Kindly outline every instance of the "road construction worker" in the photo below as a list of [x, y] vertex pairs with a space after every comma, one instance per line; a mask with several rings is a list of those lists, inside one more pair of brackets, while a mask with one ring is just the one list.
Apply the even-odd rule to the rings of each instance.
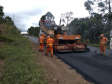
[[40, 45], [39, 46], [39, 51], [42, 51], [43, 52], [44, 43], [44, 39], [45, 35], [43, 33], [39, 38]]
[[52, 36], [48, 36], [47, 43], [46, 48], [47, 46], [47, 50], [45, 54], [47, 57], [49, 51], [50, 53], [51, 51], [51, 57], [53, 57], [53, 46], [54, 40], [50, 37]]
[[108, 41], [108, 40], [105, 36], [104, 38], [104, 34], [101, 34], [99, 38], [100, 38], [100, 53], [101, 55], [105, 55], [106, 44]]

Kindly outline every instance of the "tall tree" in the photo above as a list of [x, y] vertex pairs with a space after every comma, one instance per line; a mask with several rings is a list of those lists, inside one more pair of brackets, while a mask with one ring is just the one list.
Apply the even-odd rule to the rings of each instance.
[[84, 4], [85, 8], [86, 6], [86, 11], [87, 9], [92, 16], [95, 12], [96, 12], [100, 14], [105, 14], [107, 11], [110, 15], [111, 11], [111, 7], [112, 3], [111, 4], [112, 1], [110, 0], [87, 0]]
[[27, 32], [31, 35], [36, 36], [38, 36], [39, 35], [40, 27], [35, 27], [31, 26], [28, 30]]
[[8, 16], [6, 16], [5, 19], [5, 21], [13, 25], [14, 23], [12, 20], [12, 18]]
[[45, 16], [46, 16], [46, 19], [53, 20], [55, 19], [53, 18], [55, 18], [51, 12], [47, 12]]
[[3, 8], [4, 7], [0, 6], [0, 17], [2, 18], [4, 15]]
[[[73, 16], [73, 12], [67, 12], [63, 14], [61, 14], [60, 23], [61, 25], [61, 22], [65, 23], [65, 24], [67, 27], [69, 23], [74, 19]], [[67, 34], [71, 35], [72, 33], [73, 35], [73, 30], [72, 32], [71, 28], [68, 28]]]
[[4, 7], [0, 6], [0, 23], [3, 23], [4, 21], [3, 17], [4, 15], [3, 8]]
[[89, 17], [91, 18], [79, 18], [81, 19], [75, 18], [68, 26], [72, 28], [72, 32], [73, 30], [75, 35], [76, 34], [78, 33], [81, 34], [83, 40], [84, 39], [89, 39], [91, 43], [97, 43], [99, 40], [99, 38], [98, 38], [101, 33], [103, 32], [103, 28], [104, 24], [102, 21], [102, 15], [98, 14], [94, 14], [96, 15]]
[[[111, 4], [112, 0], [87, 0], [84, 4], [86, 8], [86, 10], [88, 10], [92, 17], [93, 16], [97, 13], [100, 14], [104, 15], [103, 16], [102, 19], [103, 17], [103, 21], [105, 24], [106, 29], [107, 27], [107, 31], [105, 32], [109, 32], [112, 28], [112, 19], [111, 21], [112, 14], [111, 10], [112, 2]], [[108, 34], [109, 36], [109, 33]]]
[[64, 22], [67, 26], [69, 23], [70, 22], [73, 20], [73, 12], [67, 12], [63, 14], [61, 14], [61, 18], [62, 22]]

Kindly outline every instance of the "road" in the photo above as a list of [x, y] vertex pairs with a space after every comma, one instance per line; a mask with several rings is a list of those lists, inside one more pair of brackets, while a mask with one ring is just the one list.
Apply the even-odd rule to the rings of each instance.
[[[106, 55], [104, 56], [99, 54], [99, 48], [98, 51], [97, 49], [98, 48], [89, 46], [88, 48], [90, 48], [90, 52], [80, 52], [64, 53], [56, 53], [55, 55], [58, 57], [73, 68], [73, 69], [77, 70], [78, 73], [82, 74], [82, 76], [86, 79], [95, 83], [96, 84], [112, 84], [112, 51], [107, 49], [106, 50]], [[30, 37], [28, 38], [37, 43], [38, 42], [38, 38], [32, 37]], [[98, 52], [94, 52], [96, 51], [97, 50], [97, 51]]]

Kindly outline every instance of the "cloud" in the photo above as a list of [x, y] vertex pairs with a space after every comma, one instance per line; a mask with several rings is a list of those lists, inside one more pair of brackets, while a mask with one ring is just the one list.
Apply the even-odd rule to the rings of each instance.
[[51, 0], [1, 0], [1, 4], [4, 8], [5, 16], [10, 16], [14, 21], [14, 22], [19, 29], [23, 31], [24, 30], [26, 30], [32, 26], [38, 26], [38, 22], [39, 22], [41, 16], [45, 14], [49, 11], [55, 16], [55, 20], [57, 24], [59, 24], [60, 16], [61, 18], [61, 13], [70, 12], [72, 11], [74, 13], [74, 17], [84, 17], [88, 15], [87, 12], [84, 7], [84, 2], [88, 0], [53, 0], [55, 1]]
[[[21, 30], [26, 30], [27, 32], [27, 29], [31, 26], [38, 26], [38, 23], [37, 17], [39, 14], [40, 16], [42, 12], [43, 12], [41, 8], [35, 8], [33, 9], [27, 10], [11, 13], [13, 12], [7, 12], [6, 11], [5, 16], [10, 16], [14, 22], [17, 27]], [[37, 23], [34, 23], [36, 22], [31, 19], [32, 17], [35, 21], [36, 18], [37, 22]]]

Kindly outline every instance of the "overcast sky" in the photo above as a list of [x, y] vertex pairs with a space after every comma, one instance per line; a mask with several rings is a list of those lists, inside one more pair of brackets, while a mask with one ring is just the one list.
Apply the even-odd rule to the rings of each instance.
[[40, 17], [48, 12], [51, 12], [55, 17], [56, 24], [59, 24], [59, 20], [62, 13], [71, 12], [73, 12], [74, 16], [74, 18], [78, 18], [85, 17], [89, 16], [89, 14], [87, 10], [86, 10], [84, 6], [84, 2], [88, 0], [0, 0], [0, 6], [1, 4], [4, 8], [5, 17], [6, 16], [10, 16], [13, 20], [14, 18], [14, 22], [16, 26], [17, 26], [19, 30], [23, 31], [27, 31], [31, 26], [38, 26], [38, 23], [40, 19]]

